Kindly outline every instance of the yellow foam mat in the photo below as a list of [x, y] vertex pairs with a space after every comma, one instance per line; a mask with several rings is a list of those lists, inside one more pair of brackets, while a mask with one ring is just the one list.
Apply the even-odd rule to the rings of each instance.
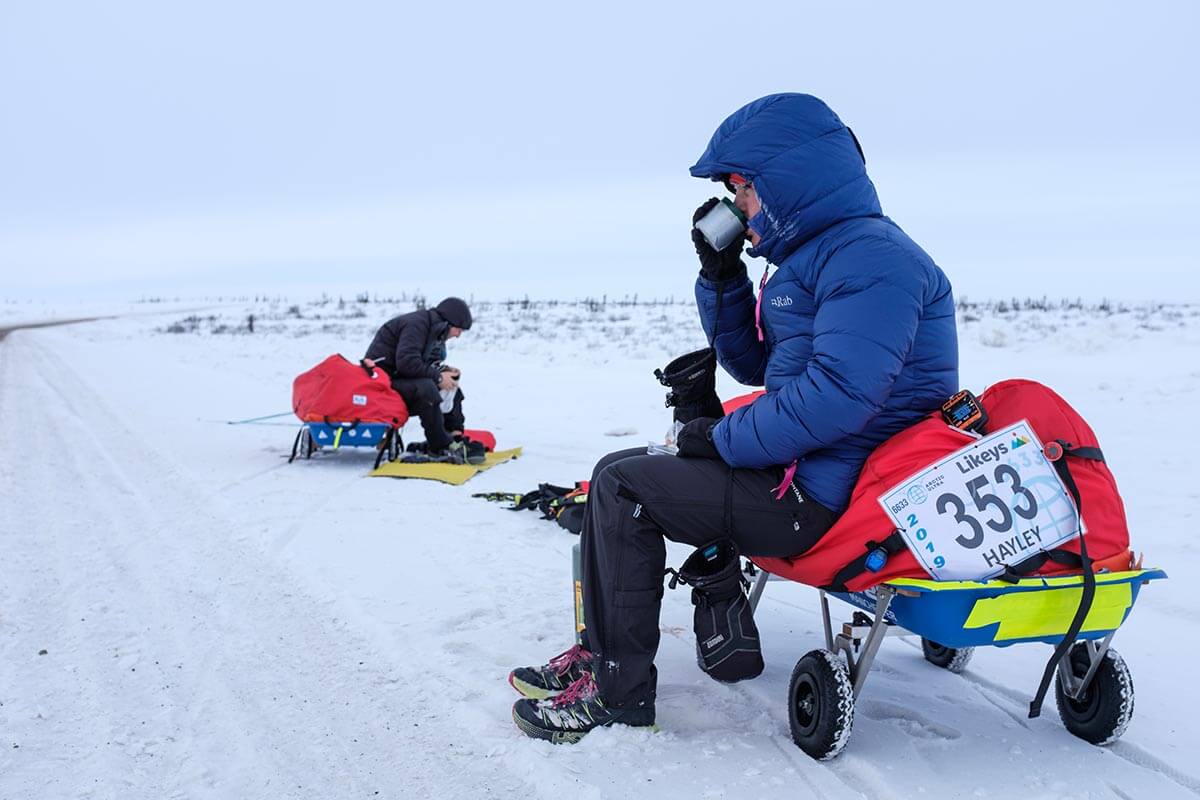
[[461, 485], [478, 473], [522, 455], [522, 448], [517, 448], [487, 453], [484, 463], [475, 465], [469, 464], [454, 464], [434, 462], [414, 463], [399, 461], [387, 462], [371, 472], [370, 476], [380, 477], [411, 478], [435, 480], [454, 485]]

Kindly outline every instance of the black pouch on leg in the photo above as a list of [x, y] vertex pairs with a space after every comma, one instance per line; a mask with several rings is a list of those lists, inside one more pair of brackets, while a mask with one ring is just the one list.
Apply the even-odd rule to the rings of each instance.
[[702, 417], [720, 418], [725, 414], [715, 390], [716, 370], [716, 351], [710, 347], [681, 356], [673, 360], [663, 369], [655, 370], [655, 375], [661, 384], [669, 389], [666, 399], [666, 405], [674, 408], [674, 420], [683, 424]]
[[677, 582], [692, 586], [698, 666], [708, 675], [718, 681], [729, 683], [757, 677], [764, 668], [760, 639], [746, 592], [747, 585], [741, 571], [739, 553], [733, 541], [724, 538], [699, 547], [682, 565], [670, 582], [673, 589]]

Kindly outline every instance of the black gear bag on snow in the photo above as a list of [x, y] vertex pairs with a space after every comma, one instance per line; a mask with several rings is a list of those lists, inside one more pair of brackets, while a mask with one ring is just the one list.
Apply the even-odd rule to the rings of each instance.
[[472, 494], [472, 497], [485, 499], [494, 502], [508, 501], [512, 503], [508, 510], [535, 510], [541, 513], [543, 519], [550, 519], [569, 532], [577, 535], [581, 532], [588, 495], [589, 481], [579, 481], [572, 487], [564, 487], [546, 483], [539, 484], [538, 489], [523, 493], [493, 492]]
[[718, 681], [731, 683], [759, 676], [764, 667], [759, 635], [746, 592], [747, 583], [742, 574], [738, 549], [732, 540], [721, 539], [700, 547], [688, 557], [678, 571], [668, 570], [673, 576], [669, 586], [673, 589], [678, 582], [691, 586], [694, 610], [694, 627], [697, 643], [697, 662], [703, 671]]

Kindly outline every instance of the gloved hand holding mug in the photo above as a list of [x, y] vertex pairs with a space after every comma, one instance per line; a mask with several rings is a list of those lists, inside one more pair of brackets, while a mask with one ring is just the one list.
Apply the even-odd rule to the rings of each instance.
[[745, 273], [746, 268], [741, 259], [744, 238], [740, 238], [720, 251], [713, 248], [698, 229], [694, 225], [720, 202], [717, 198], [711, 198], [696, 210], [693, 216], [693, 227], [691, 234], [701, 265], [701, 276], [712, 281], [725, 281]]
[[718, 423], [720, 419], [709, 417], [702, 417], [693, 420], [682, 427], [676, 437], [677, 451], [678, 456], [688, 458], [705, 458], [721, 460], [721, 457], [714, 444], [711, 437], [713, 427]]

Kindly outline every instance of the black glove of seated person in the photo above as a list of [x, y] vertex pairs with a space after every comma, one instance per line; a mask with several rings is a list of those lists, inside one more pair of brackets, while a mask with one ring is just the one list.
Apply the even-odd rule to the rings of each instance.
[[[699, 230], [693, 227], [691, 234], [701, 265], [701, 276], [712, 281], [722, 281], [737, 277], [747, 269], [741, 259], [744, 239], [739, 239], [720, 251], [715, 250], [706, 240]], [[720, 202], [717, 198], [711, 198], [696, 210], [693, 216], [693, 226], [716, 205]]]
[[712, 429], [719, 420], [711, 417], [702, 417], [693, 420], [682, 427], [677, 436], [677, 455], [681, 457], [694, 458], [706, 458], [720, 460], [721, 457], [711, 438]]

